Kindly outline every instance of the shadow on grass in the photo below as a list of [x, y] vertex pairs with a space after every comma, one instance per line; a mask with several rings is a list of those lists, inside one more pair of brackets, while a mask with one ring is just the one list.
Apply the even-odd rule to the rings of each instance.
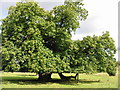
[[60, 79], [56, 78], [53, 78], [51, 81], [47, 82], [41, 82], [36, 79], [38, 78], [29, 78], [15, 77], [14, 78], [8, 77], [3, 77], [2, 81], [3, 79], [3, 84], [12, 83], [22, 85], [26, 85], [39, 84], [50, 84], [55, 83], [67, 85], [75, 85], [79, 83], [84, 83], [88, 84], [89, 83], [93, 83], [100, 82], [99, 80], [95, 80], [97, 81], [93, 80], [95, 81], [91, 80], [81, 79], [77, 81], [76, 80], [64, 81]]
[[36, 74], [34, 75], [17, 75], [20, 76], [38, 76]]

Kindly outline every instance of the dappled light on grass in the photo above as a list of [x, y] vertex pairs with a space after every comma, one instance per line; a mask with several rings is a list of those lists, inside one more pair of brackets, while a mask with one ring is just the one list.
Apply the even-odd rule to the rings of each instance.
[[[52, 76], [52, 81], [46, 82], [40, 82], [37, 80], [38, 76], [34, 73], [8, 73], [4, 72], [2, 78], [3, 76], [3, 87], [8, 88], [47, 88], [45, 87], [50, 88], [117, 88], [118, 83], [117, 80], [118, 79], [117, 76], [113, 76], [111, 77], [106, 74], [106, 73], [90, 74], [80, 74], [79, 77], [79, 81], [75, 81], [73, 78], [71, 81], [62, 81], [58, 75], [57, 73], [53, 73]], [[75, 74], [71, 74], [65, 73], [63, 74], [67, 76], [73, 75]]]
[[10, 77], [6, 77], [5, 79], [4, 77], [4, 83], [2, 84], [8, 84], [12, 83], [13, 84], [23, 85], [27, 85], [40, 84], [38, 85], [45, 84], [54, 84], [54, 83], [66, 85], [77, 85], [79, 83], [96, 83], [101, 81], [99, 80], [95, 80], [83, 79], [78, 80], [80, 81], [73, 80], [67, 81], [63, 81], [57, 78], [55, 79], [50, 80], [52, 81], [46, 82], [41, 82], [36, 79], [27, 78], [26, 80], [26, 78], [22, 78], [16, 77], [14, 79], [10, 79]]

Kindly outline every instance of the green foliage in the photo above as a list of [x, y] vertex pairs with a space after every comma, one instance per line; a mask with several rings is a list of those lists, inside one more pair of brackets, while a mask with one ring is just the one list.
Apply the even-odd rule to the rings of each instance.
[[[89, 36], [83, 38], [83, 40], [79, 41], [81, 40], [74, 41], [73, 49], [72, 53], [73, 53], [71, 57], [74, 57], [71, 63], [71, 67], [74, 68], [73, 71], [77, 70], [78, 71], [82, 73], [87, 73], [102, 72], [106, 72], [110, 75], [115, 75], [116, 73], [116, 58], [115, 60], [114, 55], [116, 52], [116, 48], [114, 42], [114, 40], [110, 37], [109, 32], [106, 32], [105, 34], [104, 32], [102, 36], [96, 36], [94, 35], [93, 37]], [[77, 48], [74, 48], [75, 47]]]
[[87, 10], [83, 8], [83, 5], [82, 0], [79, 2], [75, 2], [71, 0], [72, 1], [65, 1], [64, 5], [57, 6], [52, 9], [51, 11], [47, 11], [40, 7], [38, 3], [25, 1], [26, 2], [20, 2], [16, 3], [16, 6], [11, 6], [9, 9], [8, 16], [4, 19], [2, 21], [2, 55], [2, 59], [3, 65], [2, 69], [6, 71], [27, 71], [39, 73], [56, 72], [60, 73], [63, 72], [75, 72], [84, 73], [103, 72], [107, 72], [110, 74], [114, 74], [116, 70], [115, 65], [115, 59], [113, 58], [116, 51], [113, 39], [110, 37], [108, 32], [105, 33], [101, 36], [94, 36], [92, 37], [88, 36], [84, 38], [80, 41], [81, 40], [75, 41], [71, 40], [72, 34], [71, 36], [71, 32], [75, 32], [77, 28], [79, 28], [80, 24], [80, 20], [84, 20], [86, 19], [88, 15], [88, 11]]
[[[2, 43], [2, 36], [0, 32], [0, 70], [2, 70], [2, 45], [1, 47]], [[1, 26], [0, 29], [1, 31]]]
[[119, 67], [120, 65], [120, 61], [117, 61], [116, 63]]
[[17, 59], [18, 50], [11, 41], [7, 41], [4, 43], [4, 47], [2, 49], [2, 65], [3, 63], [2, 67], [5, 71], [9, 71], [13, 72], [14, 71], [18, 71], [20, 67], [20, 66]]
[[[36, 3], [30, 2], [18, 2], [15, 7], [10, 7], [9, 12], [8, 11], [9, 15], [4, 19], [3, 20], [2, 26], [3, 36], [3, 44], [2, 42], [3, 50], [3, 54], [2, 58], [3, 62], [3, 70], [8, 71], [18, 71], [19, 69], [24, 71], [39, 72], [39, 71], [44, 72], [51, 70], [54, 70], [54, 62], [50, 62], [51, 66], [49, 66], [48, 67], [47, 62], [49, 63], [52, 58], [54, 57], [51, 51], [43, 45], [44, 41], [42, 35], [47, 33], [45, 32], [44, 34], [43, 31], [44, 31], [50, 26], [46, 27], [50, 22], [50, 21], [45, 20], [48, 19], [50, 14], [46, 11], [39, 7], [40, 6]], [[42, 66], [41, 64], [42, 62]], [[48, 29], [49, 30], [51, 29]]]

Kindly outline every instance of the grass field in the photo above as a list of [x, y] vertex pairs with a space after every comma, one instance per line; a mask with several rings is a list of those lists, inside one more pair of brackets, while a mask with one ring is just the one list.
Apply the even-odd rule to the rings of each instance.
[[[3, 72], [1, 76], [2, 76], [2, 88], [118, 88], [118, 75], [114, 76], [109, 76], [105, 73], [91, 74], [79, 74], [79, 80], [78, 84], [76, 81], [65, 81], [67, 82], [60, 81], [60, 79], [57, 73], [52, 74], [52, 78], [55, 80], [51, 82], [41, 83], [37, 81], [38, 75], [37, 77], [35, 73], [24, 73], [16, 72], [12, 73], [8, 72]], [[73, 75], [75, 74], [70, 74], [66, 73], [64, 75]]]

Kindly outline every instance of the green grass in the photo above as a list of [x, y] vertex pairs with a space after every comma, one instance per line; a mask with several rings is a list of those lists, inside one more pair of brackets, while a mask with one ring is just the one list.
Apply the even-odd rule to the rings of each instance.
[[[2, 88], [118, 88], [118, 75], [114, 76], [109, 76], [105, 73], [91, 74], [79, 74], [79, 79], [80, 79], [78, 83], [75, 81], [74, 80], [70, 81], [65, 81], [67, 82], [60, 81], [60, 79], [57, 73], [52, 74], [52, 78], [55, 80], [51, 82], [47, 82], [41, 83], [37, 81], [38, 75], [37, 77], [35, 73], [24, 73], [16, 72], [12, 73], [8, 72], [7, 74], [7, 72], [3, 72], [1, 76], [2, 76], [3, 81], [2, 82]], [[68, 75], [74, 75], [76, 74], [71, 74], [65, 73], [67, 74], [63, 74], [67, 76]]]

